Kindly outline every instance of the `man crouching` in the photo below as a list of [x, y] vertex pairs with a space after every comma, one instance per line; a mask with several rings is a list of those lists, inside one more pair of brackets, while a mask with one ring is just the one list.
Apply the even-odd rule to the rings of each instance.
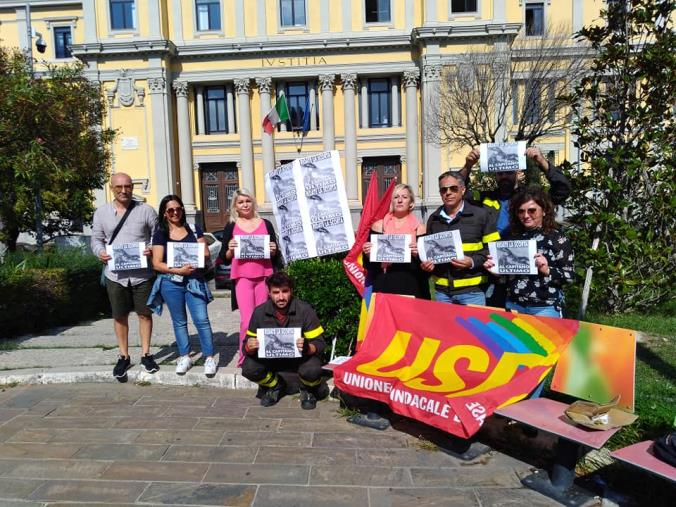
[[[300, 392], [301, 408], [307, 410], [315, 409], [317, 400], [325, 398], [328, 394], [328, 387], [322, 381], [320, 355], [326, 346], [323, 337], [324, 331], [314, 310], [310, 304], [293, 297], [294, 280], [285, 272], [276, 272], [266, 280], [269, 296], [267, 301], [255, 308], [248, 327], [245, 348], [245, 358], [242, 368], [242, 376], [258, 384], [264, 389], [260, 402], [262, 406], [268, 407], [277, 403], [284, 393], [286, 384], [278, 371], [290, 371], [297, 372], [300, 380]], [[263, 345], [258, 342], [259, 330], [271, 330], [267, 335], [273, 335], [272, 330], [279, 328], [291, 329], [298, 328], [297, 334], [301, 337], [295, 339], [296, 350], [292, 351], [292, 357], [272, 358], [267, 346], [260, 350]]]

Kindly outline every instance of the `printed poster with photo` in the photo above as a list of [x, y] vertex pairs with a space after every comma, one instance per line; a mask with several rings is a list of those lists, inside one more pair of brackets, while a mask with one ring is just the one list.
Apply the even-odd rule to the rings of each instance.
[[460, 260], [464, 259], [464, 255], [460, 233], [458, 230], [453, 230], [422, 236], [418, 238], [417, 242], [419, 259], [424, 262], [430, 261], [436, 264], [450, 263], [452, 259]]
[[491, 272], [502, 275], [537, 275], [534, 257], [537, 252], [536, 240], [513, 240], [511, 241], [488, 242], [489, 252], [494, 261], [495, 265]]
[[379, 234], [370, 236], [372, 245], [370, 253], [370, 262], [409, 263], [411, 260], [411, 250], [409, 246], [411, 242], [411, 235], [407, 234]]
[[286, 262], [348, 251], [354, 243], [354, 232], [346, 195], [338, 151], [332, 151], [298, 159], [266, 175], [266, 188], [271, 199], [275, 216], [280, 233], [280, 245]]
[[284, 358], [297, 358], [302, 356], [301, 352], [296, 345], [297, 340], [301, 337], [301, 328], [259, 328], [257, 331], [257, 338], [259, 343], [258, 354], [259, 358], [273, 359]]
[[106, 246], [106, 251], [111, 257], [107, 264], [110, 271], [121, 271], [141, 269], [149, 267], [147, 258], [143, 253], [145, 249], [145, 242], [135, 242], [133, 243], [115, 244]]
[[205, 256], [204, 245], [201, 243], [195, 243], [173, 242], [167, 242], [167, 263], [170, 268], [180, 268], [187, 264], [189, 264], [197, 268], [205, 268]]
[[526, 148], [526, 141], [519, 141], [508, 143], [482, 143], [480, 146], [480, 170], [483, 172], [512, 172], [526, 169], [526, 158], [525, 154]]
[[233, 235], [237, 243], [234, 253], [234, 257], [237, 259], [251, 260], [264, 259], [270, 259], [270, 235]]

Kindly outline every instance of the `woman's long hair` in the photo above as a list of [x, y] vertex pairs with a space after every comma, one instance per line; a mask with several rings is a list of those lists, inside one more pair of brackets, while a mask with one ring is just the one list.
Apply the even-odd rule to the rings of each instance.
[[161, 201], [159, 206], [158, 217], [158, 228], [169, 238], [169, 225], [167, 220], [165, 216], [166, 210], [168, 203], [172, 201], [176, 201], [180, 206], [182, 211], [179, 225], [185, 227], [186, 225], [186, 221], [184, 205], [180, 197], [173, 194], [171, 194], [164, 197]]
[[238, 217], [235, 204], [238, 197], [243, 196], [249, 197], [252, 201], [253, 214], [255, 218], [259, 218], [258, 207], [256, 199], [252, 192], [245, 188], [239, 188], [233, 192], [230, 208], [230, 216], [229, 218], [230, 222], [235, 222]]
[[524, 189], [518, 190], [509, 203], [509, 210], [510, 226], [512, 233], [522, 233], [526, 231], [518, 216], [518, 209], [525, 203], [532, 200], [538, 204], [542, 209], [544, 214], [542, 225], [542, 229], [544, 233], [548, 233], [556, 229], [554, 206], [548, 194], [539, 186], [531, 186]]

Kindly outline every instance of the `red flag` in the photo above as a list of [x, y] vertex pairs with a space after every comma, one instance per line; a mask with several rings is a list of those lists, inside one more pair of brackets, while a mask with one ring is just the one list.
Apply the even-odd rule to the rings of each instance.
[[367, 240], [373, 223], [380, 219], [382, 219], [389, 210], [390, 203], [394, 189], [396, 185], [396, 180], [392, 181], [382, 198], [378, 202], [378, 185], [375, 172], [373, 172], [369, 184], [369, 186], [364, 204], [361, 218], [355, 239], [355, 243], [343, 261], [344, 268], [347, 275], [350, 280], [355, 286], [360, 295], [363, 296], [364, 292], [366, 277], [366, 273], [361, 260], [362, 249], [364, 244]]
[[340, 390], [351, 395], [372, 399], [388, 404], [394, 412], [423, 422], [467, 439], [478, 431], [484, 420], [497, 409], [526, 397], [543, 379], [554, 365], [562, 352], [576, 335], [587, 336], [590, 330], [577, 321], [509, 313], [498, 309], [479, 308], [428, 301], [385, 293], [377, 295], [368, 312], [372, 314], [363, 344], [352, 358], [334, 369], [334, 383]]

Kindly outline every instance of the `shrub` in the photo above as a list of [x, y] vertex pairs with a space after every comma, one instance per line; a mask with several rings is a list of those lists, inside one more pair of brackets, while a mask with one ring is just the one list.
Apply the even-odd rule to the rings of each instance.
[[289, 265], [288, 272], [294, 279], [296, 283], [295, 293], [297, 297], [311, 304], [314, 308], [325, 330], [324, 338], [327, 343], [327, 350], [329, 350], [333, 337], [337, 338], [336, 345], [336, 355], [345, 355], [355, 344], [358, 326], [361, 298], [343, 270], [341, 258], [337, 257], [326, 257], [295, 261]]
[[57, 325], [65, 325], [92, 318], [107, 310], [108, 306], [105, 290], [99, 284], [101, 265], [97, 258], [80, 250], [64, 250], [40, 254], [26, 253], [9, 254], [0, 268], [0, 332], [3, 338], [7, 338]]

